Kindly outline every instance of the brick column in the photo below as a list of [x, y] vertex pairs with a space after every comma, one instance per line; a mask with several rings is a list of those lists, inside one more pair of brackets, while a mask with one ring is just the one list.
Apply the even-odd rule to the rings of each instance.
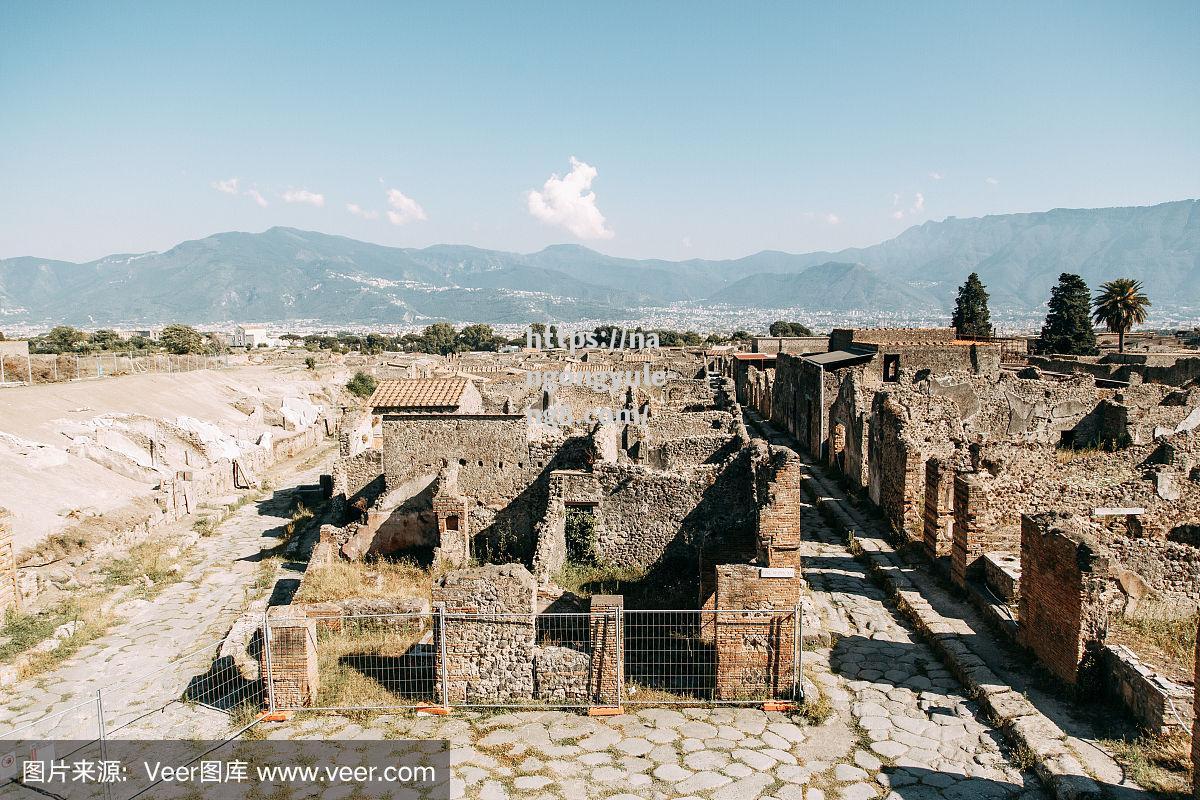
[[923, 537], [926, 553], [932, 560], [951, 555], [953, 546], [954, 522], [955, 472], [950, 460], [941, 458], [931, 458], [926, 463], [925, 499], [923, 517]]
[[9, 609], [18, 609], [20, 604], [20, 598], [16, 578], [15, 550], [11, 530], [9, 513], [5, 508], [0, 508], [0, 618]]
[[[283, 606], [271, 608], [267, 622], [270, 645], [269, 670], [265, 652], [260, 657], [261, 674], [270, 682], [276, 709], [285, 710], [301, 708], [315, 702], [319, 686], [316, 640], [317, 620], [307, 618], [303, 606]], [[269, 701], [268, 688], [264, 685], [264, 702]]]
[[970, 574], [976, 567], [984, 552], [984, 528], [987, 524], [987, 508], [989, 493], [986, 479], [982, 473], [958, 473], [953, 480], [953, 500], [954, 514], [951, 553], [951, 577], [955, 586], [964, 587]]
[[470, 559], [470, 535], [468, 521], [468, 503], [465, 497], [439, 493], [433, 500], [433, 510], [436, 514], [439, 536], [436, 560], [454, 568], [462, 568]]
[[801, 488], [802, 462], [794, 452], [786, 448], [772, 448], [770, 455], [771, 462], [766, 468], [768, 476], [765, 487], [765, 499], [758, 509], [757, 524], [757, 560], [759, 564], [772, 567], [800, 568], [801, 512], [803, 502]]
[[589, 638], [591, 646], [591, 664], [589, 674], [589, 695], [594, 706], [603, 707], [619, 707], [621, 703], [622, 687], [624, 678], [623, 605], [623, 595], [593, 595], [590, 601]]
[[[797, 642], [799, 634], [795, 609], [799, 602], [802, 579], [798, 570], [787, 568], [763, 568], [743, 563], [717, 566], [717, 589], [714, 596], [716, 698], [722, 700], [776, 700], [792, 695]], [[721, 609], [736, 610], [731, 613], [722, 613]]]
[[1092, 533], [1086, 530], [1083, 521], [1063, 514], [1045, 513], [1022, 516], [1021, 581], [1019, 600], [1019, 641], [1031, 650], [1053, 675], [1069, 685], [1078, 684], [1090, 665], [1087, 656], [1104, 642], [1110, 610], [1104, 594], [1111, 586], [1112, 562]]

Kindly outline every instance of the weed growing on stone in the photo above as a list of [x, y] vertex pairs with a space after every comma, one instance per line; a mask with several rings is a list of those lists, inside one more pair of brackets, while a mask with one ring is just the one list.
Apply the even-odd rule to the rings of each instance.
[[1168, 797], [1191, 798], [1192, 781], [1191, 744], [1188, 735], [1180, 733], [1166, 736], [1144, 736], [1133, 739], [1100, 741], [1101, 745], [1113, 755], [1132, 780], [1144, 788]]
[[[49, 611], [34, 615], [19, 615], [11, 630], [15, 632], [14, 643], [19, 642], [24, 646], [2, 660], [13, 660], [20, 652], [28, 653], [18, 667], [19, 678], [25, 679], [49, 670], [76, 653], [80, 648], [105, 634], [114, 621], [111, 613], [102, 610], [99, 599], [94, 597], [78, 597], [66, 600]], [[52, 638], [61, 625], [73, 626], [62, 631], [68, 635]], [[3, 631], [10, 630], [8, 616]], [[32, 638], [44, 632], [35, 642]], [[52, 648], [48, 642], [57, 642]], [[37, 649], [40, 645], [46, 649]]]
[[293, 601], [298, 603], [331, 602], [356, 597], [379, 598], [413, 597], [427, 599], [430, 595], [430, 577], [428, 572], [410, 560], [388, 561], [380, 560], [369, 563], [340, 561], [314, 568], [306, 574], [301, 587]]
[[134, 586], [135, 595], [151, 600], [167, 586], [182, 580], [183, 568], [167, 552], [169, 545], [165, 541], [152, 539], [133, 545], [125, 556], [111, 559], [101, 567], [105, 585], [112, 587]]

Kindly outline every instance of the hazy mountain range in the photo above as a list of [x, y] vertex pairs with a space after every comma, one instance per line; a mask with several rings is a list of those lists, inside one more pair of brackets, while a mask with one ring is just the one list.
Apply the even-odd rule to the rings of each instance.
[[523, 323], [536, 319], [629, 319], [640, 310], [668, 305], [873, 312], [899, 308], [949, 312], [956, 288], [970, 271], [978, 271], [992, 295], [992, 310], [1031, 311], [1041, 308], [1060, 272], [1079, 272], [1092, 287], [1119, 275], [1142, 279], [1157, 309], [1200, 309], [1200, 200], [1186, 200], [1145, 207], [1074, 209], [927, 222], [872, 247], [802, 254], [765, 251], [739, 259], [672, 261], [610, 257], [577, 245], [556, 245], [529, 255], [449, 245], [417, 249], [387, 247], [324, 234], [279, 227], [260, 233], [220, 233], [160, 252], [114, 255], [83, 264], [27, 257], [0, 260], [0, 323], [111, 325], [135, 323], [311, 320], [332, 323], [418, 323], [435, 320]]

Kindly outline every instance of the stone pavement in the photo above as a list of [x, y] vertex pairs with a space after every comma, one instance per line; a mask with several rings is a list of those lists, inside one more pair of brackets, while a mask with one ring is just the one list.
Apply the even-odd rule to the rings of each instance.
[[1039, 800], [1045, 796], [1035, 777], [1017, 768], [1001, 749], [1001, 736], [978, 717], [979, 710], [926, 646], [916, 641], [863, 569], [812, 507], [803, 510], [805, 575], [830, 626], [839, 632], [833, 647], [805, 651], [805, 675], [818, 686], [834, 712], [826, 722], [812, 726], [799, 716], [740, 707], [628, 707], [623, 716], [591, 718], [571, 711], [535, 710], [488, 713], [460, 710], [447, 717], [418, 717], [406, 712], [361, 718], [302, 713], [287, 723], [263, 725], [258, 732], [272, 739], [446, 738], [452, 744], [453, 797], [566, 799], [673, 798], [816, 800], [1023, 798]]
[[[16, 734], [18, 738], [92, 738], [97, 732], [96, 691], [103, 690], [107, 734], [126, 738], [181, 738], [224, 735], [229, 729], [229, 715], [202, 706], [178, 702], [191, 682], [209, 671], [219, 643], [231, 625], [263, 589], [255, 587], [263, 552], [280, 545], [278, 538], [292, 508], [292, 488], [278, 489], [268, 499], [239, 508], [211, 537], [200, 538], [194, 548], [195, 559], [181, 581], [165, 587], [153, 600], [129, 599], [113, 608], [120, 621], [102, 637], [86, 645], [53, 669], [9, 687], [0, 698], [0, 736], [7, 737], [12, 729], [51, 714], [87, 704]], [[285, 480], [291, 487], [317, 482], [325, 459], [300, 465], [300, 472], [282, 464], [273, 480]]]

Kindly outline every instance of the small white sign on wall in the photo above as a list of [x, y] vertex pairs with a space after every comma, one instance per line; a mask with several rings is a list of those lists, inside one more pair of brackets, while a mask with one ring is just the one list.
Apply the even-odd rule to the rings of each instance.
[[795, 575], [795, 568], [781, 568], [759, 567], [759, 578], [793, 578]]

